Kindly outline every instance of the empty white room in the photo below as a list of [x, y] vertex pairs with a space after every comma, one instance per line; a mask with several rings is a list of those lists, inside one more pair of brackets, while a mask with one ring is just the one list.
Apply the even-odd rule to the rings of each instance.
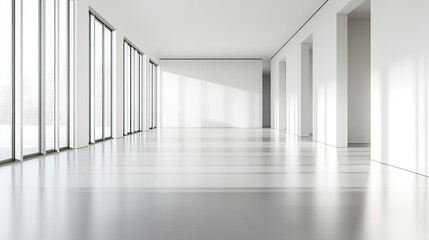
[[429, 234], [429, 0], [247, 0], [199, 0], [0, 0], [0, 127], [0, 240], [271, 240], [428, 240]]

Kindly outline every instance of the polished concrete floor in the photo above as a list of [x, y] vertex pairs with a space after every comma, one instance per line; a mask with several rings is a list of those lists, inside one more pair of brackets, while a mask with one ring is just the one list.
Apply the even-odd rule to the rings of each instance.
[[357, 239], [380, 240], [429, 240], [429, 178], [370, 161], [369, 148], [364, 146], [345, 149], [338, 149], [269, 129], [159, 129], [150, 132], [142, 133], [93, 145], [89, 147], [33, 159], [24, 162], [0, 167], [0, 239], [47, 240], [87, 239], [106, 240], [126, 239], [223, 240], [227, 239], [264, 240], [278, 239], [303, 240], [353, 240]]

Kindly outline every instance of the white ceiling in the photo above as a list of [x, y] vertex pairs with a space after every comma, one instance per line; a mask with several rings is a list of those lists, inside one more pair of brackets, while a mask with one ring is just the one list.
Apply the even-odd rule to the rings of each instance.
[[270, 58], [326, 0], [196, 0], [130, 0], [133, 6], [138, 6], [126, 14], [135, 14], [132, 18], [136, 20], [135, 25], [147, 34], [146, 39], [147, 47], [160, 58]]

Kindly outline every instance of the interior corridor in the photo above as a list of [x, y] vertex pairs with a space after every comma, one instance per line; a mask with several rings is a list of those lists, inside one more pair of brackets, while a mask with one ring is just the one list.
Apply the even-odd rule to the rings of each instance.
[[371, 161], [369, 148], [363, 147], [349, 148], [336, 148], [270, 129], [228, 129], [224, 128], [202, 129], [186, 129], [164, 128], [97, 143], [86, 148], [66, 151], [0, 167], [0, 239], [104, 239], [173, 239], [177, 240], [262, 239], [291, 239], [295, 240], [316, 239], [336, 240], [365, 239], [383, 240], [408, 239], [418, 240], [429, 239], [428, 178], [409, 172]]

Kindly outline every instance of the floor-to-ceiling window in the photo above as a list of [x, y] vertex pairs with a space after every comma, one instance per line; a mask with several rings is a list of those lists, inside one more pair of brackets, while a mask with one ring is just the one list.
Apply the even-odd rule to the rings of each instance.
[[46, 152], [68, 148], [70, 141], [70, 126], [69, 122], [70, 108], [70, 95], [69, 91], [70, 85], [70, 42], [72, 29], [70, 20], [71, 4], [70, 0], [44, 0], [44, 43], [43, 47], [44, 59], [44, 71], [42, 75], [44, 82], [41, 93], [44, 93], [44, 110], [44, 120], [45, 128], [42, 127], [45, 131], [45, 145]]
[[95, 16], [91, 14], [90, 18], [90, 70], [90, 142], [92, 143], [112, 137], [111, 123], [112, 115], [111, 107], [112, 107], [112, 96], [111, 92], [112, 78], [111, 72], [112, 68], [112, 30]]
[[11, 159], [13, 158], [12, 145], [13, 140], [12, 136], [13, 110], [13, 68], [12, 64], [13, 58], [13, 37], [12, 0], [0, 0], [0, 29], [2, 29], [2, 34], [0, 48], [0, 122], [0, 162]]
[[124, 51], [123, 57], [124, 55], [123, 63], [124, 61], [123, 72], [124, 76], [123, 77], [123, 86], [124, 90], [123, 97], [124, 95], [123, 102], [123, 107], [124, 111], [123, 116], [123, 127], [124, 135], [131, 133], [131, 129], [130, 118], [131, 114], [130, 99], [130, 85], [131, 73], [130, 75], [131, 69], [131, 65], [130, 61], [131, 53], [131, 46], [126, 43], [124, 43], [124, 48], [123, 53]]
[[124, 68], [124, 135], [125, 135], [140, 131], [142, 130], [142, 116], [143, 96], [142, 92], [143, 82], [143, 55], [140, 51], [127, 41], [124, 41], [124, 62], [123, 60]]
[[154, 62], [150, 61], [149, 68], [150, 73], [149, 76], [149, 90], [150, 94], [149, 99], [150, 103], [150, 107], [149, 111], [150, 117], [149, 125], [150, 129], [156, 128], [157, 116], [157, 83], [158, 67]]
[[149, 107], [148, 111], [149, 117], [149, 129], [152, 129], [153, 127], [153, 65], [155, 65], [151, 62], [149, 62], [149, 80], [148, 84], [149, 90], [149, 100], [148, 98], [149, 103]]
[[74, 0], [46, 0], [20, 1], [6, 0], [0, 2], [0, 25], [3, 32], [0, 51], [0, 161], [11, 160], [40, 154], [69, 147], [69, 120], [70, 102], [69, 98], [70, 72], [69, 68], [70, 56], [70, 41], [72, 29], [70, 19], [71, 4]]
[[111, 112], [112, 106], [112, 73], [112, 31], [111, 31], [105, 27], [104, 34], [104, 78], [105, 78], [104, 85], [104, 117], [105, 115], [104, 122], [104, 138], [108, 138], [112, 137], [112, 110]]
[[153, 128], [156, 128], [157, 126], [157, 89], [158, 70], [158, 66], [155, 64], [153, 64], [153, 101]]
[[41, 90], [40, 65], [40, 48], [41, 50], [40, 39], [40, 19], [41, 1], [37, 0], [25, 1], [22, 6], [23, 18], [22, 23], [23, 45], [23, 56], [22, 60], [23, 78], [23, 87], [22, 91], [23, 97], [23, 109], [22, 113], [23, 125], [23, 151], [24, 155], [40, 154], [40, 125], [41, 109], [40, 94]]
[[55, 97], [56, 87], [56, 56], [55, 52], [56, 36], [56, 16], [55, 12], [56, 9], [55, 0], [45, 0], [45, 57], [44, 61], [45, 89], [45, 125], [46, 123], [45, 134], [46, 138], [45, 141], [46, 147], [46, 151], [51, 151], [55, 150], [55, 120], [56, 118], [55, 113], [56, 109], [55, 106], [56, 95]]
[[133, 128], [134, 132], [141, 131], [140, 125], [141, 127], [140, 120], [141, 120], [140, 116], [141, 110], [141, 106], [142, 106], [140, 101], [141, 99], [141, 82], [140, 70], [141, 72], [140, 65], [140, 58], [141, 54], [137, 51], [134, 51], [134, 66], [133, 70], [134, 75], [133, 88], [134, 95], [133, 93], [133, 98], [134, 104], [133, 102], [134, 108], [134, 126]]
[[70, 46], [69, 41], [70, 37], [69, 18], [69, 1], [65, 0], [60, 0], [58, 8], [58, 45], [57, 49], [58, 53], [58, 65], [59, 77], [58, 81], [59, 87], [58, 105], [59, 139], [59, 149], [69, 148], [69, 120], [70, 102], [69, 104], [70, 94], [69, 87], [70, 66], [69, 62], [70, 58]]

